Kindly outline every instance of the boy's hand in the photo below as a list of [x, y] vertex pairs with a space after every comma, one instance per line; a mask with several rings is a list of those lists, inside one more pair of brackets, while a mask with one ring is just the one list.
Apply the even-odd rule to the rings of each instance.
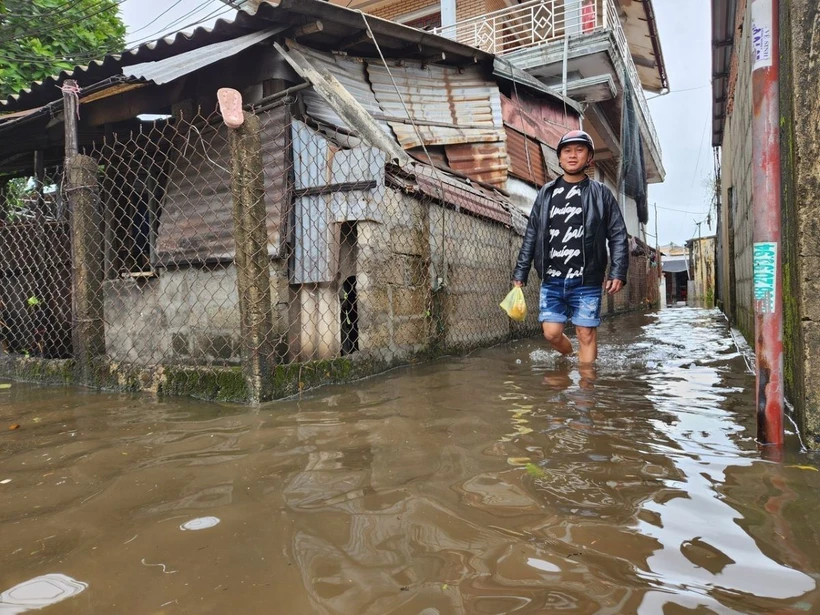
[[522, 281], [518, 280], [513, 280], [513, 284], [515, 287], [522, 288], [524, 287], [524, 283]]
[[614, 295], [622, 289], [624, 284], [622, 280], [615, 279], [607, 280], [605, 287], [607, 294]]

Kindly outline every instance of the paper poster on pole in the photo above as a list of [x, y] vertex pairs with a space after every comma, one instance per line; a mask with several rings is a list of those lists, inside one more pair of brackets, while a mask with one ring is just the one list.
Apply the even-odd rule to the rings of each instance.
[[775, 312], [775, 304], [777, 277], [777, 242], [760, 242], [753, 245], [753, 281], [755, 302], [761, 306], [762, 313], [771, 314]]
[[771, 67], [773, 62], [773, 11], [772, 0], [753, 0], [751, 8], [752, 24], [753, 71]]

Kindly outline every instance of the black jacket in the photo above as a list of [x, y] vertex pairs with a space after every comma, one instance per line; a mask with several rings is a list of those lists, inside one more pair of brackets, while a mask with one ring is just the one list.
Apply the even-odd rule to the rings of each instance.
[[[607, 242], [611, 259], [609, 279], [618, 279], [626, 283], [629, 259], [627, 231], [620, 208], [611, 191], [605, 186], [595, 180], [585, 179], [580, 183], [584, 224], [584, 258], [583, 285], [602, 285], [608, 263]], [[526, 283], [532, 263], [543, 280], [547, 257], [545, 250], [549, 227], [549, 205], [556, 180], [545, 185], [540, 190], [533, 206], [512, 279]]]

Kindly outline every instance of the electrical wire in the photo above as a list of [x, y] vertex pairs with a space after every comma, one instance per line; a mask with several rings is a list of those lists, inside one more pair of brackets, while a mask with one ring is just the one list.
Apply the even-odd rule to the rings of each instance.
[[175, 8], [186, 0], [177, 0], [166, 9], [157, 15], [156, 17], [139, 28], [129, 33], [131, 35], [146, 29]]
[[145, 43], [163, 38], [163, 34], [168, 33], [168, 29], [175, 28], [177, 32], [184, 31], [189, 28], [198, 25], [216, 17], [235, 11], [236, 9], [230, 6], [220, 6], [207, 15], [190, 23], [183, 26], [177, 27], [179, 23], [190, 17], [205, 7], [212, 3], [212, 0], [205, 0], [187, 13], [175, 19], [164, 26], [160, 29], [129, 44], [128, 50], [133, 49]]

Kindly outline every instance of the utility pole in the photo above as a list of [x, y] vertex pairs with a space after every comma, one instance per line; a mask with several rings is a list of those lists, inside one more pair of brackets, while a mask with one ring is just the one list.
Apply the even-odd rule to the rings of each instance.
[[753, 0], [751, 4], [753, 59], [752, 78], [753, 118], [752, 126], [754, 243], [753, 252], [756, 371], [756, 406], [759, 443], [779, 446], [783, 444], [783, 411], [784, 401], [783, 378], [783, 338], [781, 261], [781, 183], [779, 121], [779, 0]]

